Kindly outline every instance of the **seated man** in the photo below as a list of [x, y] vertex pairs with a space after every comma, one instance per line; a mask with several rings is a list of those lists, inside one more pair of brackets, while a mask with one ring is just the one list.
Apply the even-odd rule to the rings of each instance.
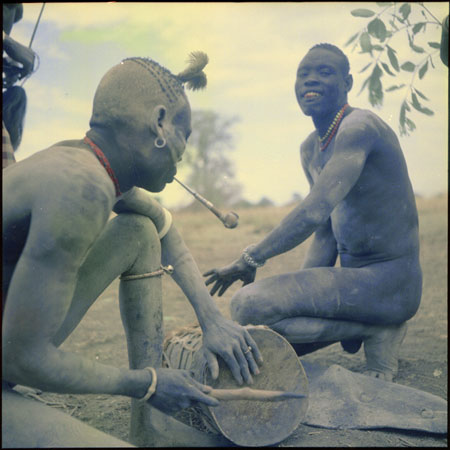
[[[398, 351], [406, 332], [406, 321], [416, 313], [421, 299], [422, 279], [419, 255], [418, 215], [405, 161], [397, 137], [390, 127], [372, 112], [349, 106], [346, 98], [353, 82], [347, 57], [334, 45], [320, 44], [313, 47], [299, 64], [295, 86], [297, 100], [303, 113], [312, 117], [315, 129], [301, 145], [300, 152], [302, 165], [310, 185], [310, 194], [260, 242], [245, 249], [241, 257], [228, 266], [205, 273], [207, 285], [213, 283], [211, 294], [219, 290], [219, 296], [236, 280], [244, 280], [244, 287], [235, 294], [231, 302], [231, 316], [241, 324], [266, 324], [289, 340], [300, 355], [339, 341], [348, 352], [355, 353], [363, 341], [367, 364], [367, 374], [391, 381], [398, 371]], [[305, 241], [314, 232], [314, 237], [301, 270], [296, 270], [254, 282], [256, 269], [270, 258], [288, 251]], [[339, 254], [340, 266], [334, 266]]]
[[[122, 446], [127, 444], [93, 429], [69, 416], [18, 394], [12, 388], [17, 384], [57, 393], [98, 393], [132, 397], [131, 443], [142, 446], [212, 445], [201, 433], [163, 414], [198, 404], [217, 405], [217, 400], [209, 395], [210, 387], [196, 382], [186, 371], [161, 368], [163, 335], [162, 320], [161, 264], [173, 266], [173, 277], [192, 304], [203, 332], [203, 350], [213, 377], [218, 377], [218, 356], [223, 357], [239, 384], [252, 381], [251, 373], [256, 374], [261, 357], [255, 342], [244, 327], [223, 317], [208, 292], [196, 264], [171, 221], [171, 215], [149, 196], [149, 192], [159, 192], [172, 181], [190, 133], [191, 113], [183, 84], [196, 89], [207, 84], [203, 70], [208, 57], [200, 52], [193, 54], [189, 68], [176, 76], [150, 59], [130, 58], [113, 67], [102, 79], [95, 95], [89, 130], [84, 140], [63, 141], [3, 170], [3, 235], [2, 374], [2, 443], [8, 447]], [[121, 279], [119, 295], [121, 313], [127, 337], [130, 369], [111, 367], [58, 348], [75, 328], [98, 296], [119, 275]], [[112, 209], [119, 215], [109, 221]]]

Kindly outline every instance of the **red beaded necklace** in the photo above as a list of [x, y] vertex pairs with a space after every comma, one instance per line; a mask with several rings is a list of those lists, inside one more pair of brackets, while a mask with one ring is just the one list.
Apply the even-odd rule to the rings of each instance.
[[[344, 113], [349, 104], [345, 104], [338, 112], [329, 127], [326, 133], [323, 137], [319, 137], [320, 151], [325, 150], [330, 143], [336, 133], [340, 123], [344, 115]], [[325, 144], [322, 143], [325, 141]]]
[[116, 193], [116, 197], [120, 196], [123, 193], [121, 193], [118, 180], [108, 160], [104, 154], [98, 146], [90, 139], [86, 136], [83, 141], [90, 146], [92, 150], [99, 160], [104, 167], [114, 184]]

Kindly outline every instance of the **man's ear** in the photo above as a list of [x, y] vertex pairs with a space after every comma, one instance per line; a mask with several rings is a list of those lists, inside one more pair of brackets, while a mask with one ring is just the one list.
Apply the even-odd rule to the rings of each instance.
[[346, 78], [345, 77], [345, 82], [347, 94], [352, 88], [353, 84], [353, 78], [351, 74], [348, 74]]
[[163, 105], [158, 105], [153, 108], [151, 114], [150, 123], [150, 127], [153, 133], [159, 138], [164, 138], [164, 130], [165, 122], [167, 115], [167, 108]]

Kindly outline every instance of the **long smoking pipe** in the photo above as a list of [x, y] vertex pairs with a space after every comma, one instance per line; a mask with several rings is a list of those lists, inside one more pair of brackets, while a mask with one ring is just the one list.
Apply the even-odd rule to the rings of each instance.
[[174, 180], [176, 181], [192, 195], [215, 215], [216, 215], [226, 228], [235, 228], [238, 224], [239, 215], [232, 211], [225, 214], [221, 213], [212, 203], [183, 183], [174, 176]]

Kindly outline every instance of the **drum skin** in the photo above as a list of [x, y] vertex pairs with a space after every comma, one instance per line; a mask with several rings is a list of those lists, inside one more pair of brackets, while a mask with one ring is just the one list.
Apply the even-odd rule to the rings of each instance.
[[[304, 394], [306, 398], [284, 400], [276, 402], [242, 400], [222, 401], [218, 407], [203, 407], [204, 412], [211, 418], [214, 425], [224, 436], [237, 445], [251, 447], [272, 445], [285, 439], [297, 428], [306, 414], [308, 406], [308, 382], [305, 372], [295, 351], [286, 339], [267, 327], [257, 326], [247, 328], [258, 346], [264, 361], [260, 366], [260, 375], [253, 375], [253, 384], [248, 386], [254, 389], [289, 391]], [[209, 385], [216, 389], [232, 389], [244, 387], [238, 384], [223, 360], [219, 357], [219, 378], [213, 381], [201, 351], [194, 351], [190, 367], [178, 367], [190, 370], [196, 380]], [[198, 344], [193, 347], [198, 349]]]

